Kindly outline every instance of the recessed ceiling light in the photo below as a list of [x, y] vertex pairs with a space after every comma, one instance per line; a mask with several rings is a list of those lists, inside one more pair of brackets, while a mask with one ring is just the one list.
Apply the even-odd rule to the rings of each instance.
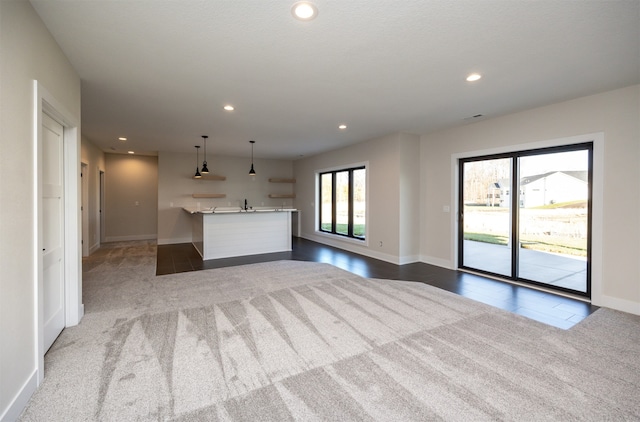
[[128, 154], [133, 154], [136, 152], [132, 151], [128, 151]]
[[340, 124], [338, 127], [339, 129], [344, 130], [347, 128], [347, 125], [343, 124]]
[[224, 108], [224, 110], [229, 111], [234, 111], [234, 107], [231, 105], [226, 105], [222, 108]]
[[466, 79], [467, 81], [472, 82], [479, 80], [482, 76], [480, 74], [476, 73], [471, 73], [473, 74], [468, 75]]
[[294, 3], [291, 9], [292, 14], [296, 19], [304, 21], [308, 21], [313, 19], [317, 16], [318, 12], [317, 7], [313, 3], [306, 1], [300, 1], [295, 3]]
[[119, 137], [118, 140], [122, 141], [126, 141], [128, 139], [125, 137]]

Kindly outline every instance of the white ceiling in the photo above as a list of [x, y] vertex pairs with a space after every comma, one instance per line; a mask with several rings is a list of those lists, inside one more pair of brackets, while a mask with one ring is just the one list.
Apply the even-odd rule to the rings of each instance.
[[[255, 158], [294, 159], [399, 131], [423, 134], [470, 122], [469, 117], [480, 113], [487, 118], [640, 83], [640, 0], [597, 1], [439, 0], [314, 0], [320, 14], [311, 22], [296, 21], [289, 11], [295, 0], [30, 0], [82, 79], [82, 134], [105, 151], [119, 150], [192, 152], [201, 135], [209, 135], [208, 154], [247, 156], [250, 152], [249, 139], [255, 139]], [[470, 72], [480, 72], [484, 78], [473, 84], [464, 80]], [[221, 109], [227, 102], [237, 108], [232, 114]], [[342, 122], [349, 126], [343, 132], [336, 128]], [[129, 138], [124, 144], [117, 140], [120, 135]]]

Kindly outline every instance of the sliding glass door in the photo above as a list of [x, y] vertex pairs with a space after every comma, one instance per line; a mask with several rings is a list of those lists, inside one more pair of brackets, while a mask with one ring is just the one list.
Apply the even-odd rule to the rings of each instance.
[[460, 204], [459, 267], [553, 288], [590, 297], [590, 231], [592, 144], [583, 144], [526, 151], [460, 160]]
[[511, 208], [508, 201], [511, 182], [511, 158], [497, 158], [464, 162], [463, 197], [461, 209], [463, 210], [463, 255], [463, 262], [465, 266], [484, 271], [510, 277], [512, 272], [511, 247]]

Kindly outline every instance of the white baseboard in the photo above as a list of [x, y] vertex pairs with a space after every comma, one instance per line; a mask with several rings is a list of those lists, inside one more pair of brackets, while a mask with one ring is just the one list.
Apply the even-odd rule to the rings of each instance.
[[17, 420], [25, 408], [29, 400], [37, 389], [37, 371], [34, 370], [31, 376], [26, 381], [16, 395], [8, 407], [0, 417], [0, 422], [13, 422]]
[[359, 249], [351, 251], [371, 258], [377, 259], [394, 264], [400, 265], [400, 258], [397, 256], [379, 252], [377, 252], [374, 250], [368, 250], [364, 251]]
[[99, 242], [91, 246], [90, 245], [89, 251], [89, 255], [90, 255], [97, 251], [100, 247], [101, 246]]
[[422, 255], [420, 258], [420, 262], [426, 263], [432, 265], [448, 269], [455, 269], [452, 264], [450, 260], [449, 260], [427, 256]]
[[365, 246], [359, 246], [349, 241], [342, 242], [338, 239], [334, 240], [326, 236], [316, 236], [303, 233], [300, 237], [309, 240], [358, 254], [398, 265], [400, 261], [399, 257], [392, 255], [372, 250]]
[[361, 255], [398, 265], [419, 262], [420, 260], [418, 255], [397, 256], [377, 251], [366, 246], [360, 246], [350, 241], [340, 241], [340, 239], [335, 240], [326, 236], [318, 236], [306, 234], [303, 233], [300, 237], [323, 244], [331, 246], [351, 252], [357, 253]]
[[592, 302], [593, 305], [597, 306], [610, 308], [616, 310], [633, 314], [640, 315], [640, 303], [614, 297], [602, 295], [598, 303]]
[[192, 243], [192, 239], [193, 238], [190, 237], [186, 238], [167, 238], [157, 239], [157, 244], [160, 245], [175, 244], [188, 243]]
[[400, 256], [398, 260], [398, 264], [401, 265], [418, 262], [420, 262], [419, 256], [417, 255], [410, 255], [408, 256]]
[[157, 235], [155, 234], [149, 234], [147, 235], [140, 235], [118, 236], [108, 236], [105, 238], [105, 242], [114, 242], [124, 241], [147, 240], [153, 240], [157, 239]]

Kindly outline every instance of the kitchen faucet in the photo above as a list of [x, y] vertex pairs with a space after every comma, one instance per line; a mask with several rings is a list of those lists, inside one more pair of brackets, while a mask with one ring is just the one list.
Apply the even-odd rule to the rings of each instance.
[[244, 202], [244, 210], [247, 210], [247, 199], [245, 199]]

